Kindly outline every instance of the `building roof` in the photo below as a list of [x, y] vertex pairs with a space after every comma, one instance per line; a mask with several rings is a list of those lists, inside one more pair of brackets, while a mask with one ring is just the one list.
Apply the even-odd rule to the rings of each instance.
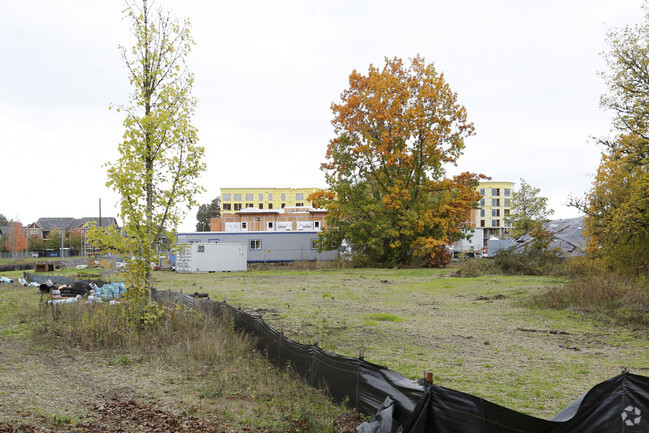
[[[585, 255], [586, 240], [583, 234], [583, 226], [584, 224], [583, 217], [574, 217], [576, 218], [554, 220], [547, 222], [543, 226], [544, 230], [550, 232], [552, 237], [549, 247], [550, 249], [557, 248], [561, 250], [564, 255], [573, 256]], [[529, 234], [525, 234], [517, 239], [512, 248], [516, 250], [526, 247], [533, 239]]]
[[39, 218], [36, 223], [42, 229], [47, 231], [55, 229], [68, 229], [74, 218], [69, 217], [63, 218], [51, 218]]
[[101, 224], [98, 217], [85, 217], [78, 219], [74, 219], [70, 226], [70, 229], [73, 230], [87, 224], [92, 223], [96, 224], [98, 226], [105, 227], [113, 225], [118, 225], [116, 218], [112, 217], [101, 217]]
[[[48, 231], [56, 229], [73, 230], [89, 222], [99, 223], [99, 217], [85, 218], [47, 218], [39, 218], [35, 224], [43, 230]], [[113, 217], [101, 217], [101, 226], [109, 226], [114, 224], [117, 225], [117, 220]]]

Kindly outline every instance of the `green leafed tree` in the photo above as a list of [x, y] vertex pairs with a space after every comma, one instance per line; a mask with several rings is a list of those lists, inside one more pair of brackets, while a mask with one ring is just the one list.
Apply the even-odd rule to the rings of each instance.
[[521, 183], [520, 187], [512, 193], [512, 204], [510, 216], [508, 218], [512, 225], [511, 235], [516, 238], [525, 234], [537, 232], [541, 229], [542, 224], [548, 221], [548, 217], [555, 212], [551, 209], [546, 208], [548, 199], [540, 196], [540, 188], [535, 188], [526, 183], [524, 179], [520, 179]]
[[2, 214], [0, 214], [0, 226], [8, 226], [10, 221]]
[[197, 221], [196, 230], [199, 232], [210, 231], [210, 222], [211, 218], [215, 218], [220, 217], [221, 200], [220, 197], [217, 197], [210, 202], [211, 203], [202, 204], [199, 206], [196, 217]]
[[327, 225], [319, 238], [320, 249], [338, 249], [346, 240], [355, 253], [373, 263], [443, 265], [449, 260], [447, 246], [462, 236], [467, 224], [470, 210], [476, 206], [479, 197], [475, 190], [480, 176], [466, 172], [451, 179], [445, 177], [445, 164], [455, 164], [464, 149], [464, 139], [473, 134], [473, 125], [468, 122], [465, 108], [457, 102], [457, 96], [434, 66], [418, 56], [406, 64], [399, 58], [386, 59], [382, 68], [371, 65], [366, 75], [355, 71], [349, 76], [349, 88], [342, 93], [340, 103], [332, 104], [333, 122], [337, 135], [329, 144], [323, 169], [330, 190], [316, 192], [309, 199], [328, 210]]
[[117, 111], [125, 113], [123, 141], [118, 145], [119, 157], [116, 161], [108, 163], [108, 185], [120, 195], [119, 211], [124, 227], [124, 235], [112, 227], [102, 229], [96, 228], [89, 234], [93, 246], [119, 254], [127, 260], [126, 279], [139, 300], [145, 303], [150, 292], [152, 281], [152, 263], [156, 263], [159, 251], [171, 248], [174, 243], [174, 232], [188, 208], [197, 204], [195, 197], [204, 190], [196, 181], [205, 168], [203, 161], [204, 148], [198, 144], [197, 131], [192, 122], [197, 100], [191, 94], [194, 78], [187, 68], [185, 61], [194, 43], [190, 31], [189, 21], [180, 21], [161, 9], [151, 10], [147, 1], [129, 3], [124, 13], [131, 26], [134, 43], [130, 48], [120, 47], [132, 89], [128, 105], [116, 105]]

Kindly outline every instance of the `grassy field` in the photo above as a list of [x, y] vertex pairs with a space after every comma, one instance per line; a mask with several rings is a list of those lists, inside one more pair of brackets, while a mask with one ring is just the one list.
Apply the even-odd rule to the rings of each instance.
[[[533, 298], [548, 289], [565, 283], [560, 279], [544, 277], [487, 276], [475, 278], [456, 278], [453, 269], [318, 269], [312, 270], [281, 266], [253, 269], [245, 273], [183, 274], [155, 272], [156, 288], [187, 293], [208, 292], [212, 299], [227, 302], [259, 316], [297, 342], [313, 343], [316, 337], [323, 348], [339, 354], [357, 356], [362, 346], [367, 361], [383, 365], [410, 378], [421, 378], [425, 371], [433, 371], [435, 384], [480, 396], [499, 404], [545, 419], [553, 416], [594, 385], [619, 373], [623, 366], [638, 374], [648, 374], [649, 338], [645, 329], [634, 329], [570, 310], [550, 310], [534, 307]], [[84, 416], [78, 405], [60, 401], [79, 390], [91, 400], [112, 396], [146, 398], [200, 413], [225, 409], [233, 419], [253, 419], [272, 406], [274, 391], [254, 391], [266, 398], [265, 405], [254, 404], [249, 396], [241, 399], [242, 407], [229, 408], [222, 400], [236, 391], [212, 393], [189, 368], [179, 370], [163, 362], [139, 362], [129, 353], [92, 352], [79, 347], [63, 347], [27, 338], [35, 327], [48, 325], [31, 323], [39, 299], [34, 290], [0, 285], [0, 350], [7, 361], [0, 364], [0, 417], [18, 410], [55, 420]], [[298, 413], [323, 403], [309, 403], [301, 409], [294, 399], [288, 413]], [[58, 390], [51, 375], [62, 377], [65, 383]], [[287, 415], [275, 414], [261, 423], [270, 423]], [[228, 370], [234, 383], [244, 381]], [[243, 372], [243, 377], [259, 373]], [[38, 382], [33, 377], [48, 378]]]
[[[23, 425], [48, 429], [39, 431], [148, 431], [182, 431], [335, 432], [333, 420], [349, 410], [334, 404], [323, 394], [311, 388], [288, 373], [275, 370], [255, 351], [251, 342], [233, 332], [230, 324], [212, 320], [210, 327], [194, 313], [178, 313], [175, 327], [163, 322], [156, 330], [156, 335], [133, 335], [115, 313], [115, 307], [98, 305], [67, 305], [56, 308], [41, 307], [41, 299], [37, 289], [7, 284], [0, 287], [0, 431], [36, 431]], [[113, 325], [101, 328], [106, 339], [114, 331], [134, 340], [108, 349], [78, 336], [80, 330], [92, 332], [92, 327], [83, 324], [89, 313], [100, 319], [96, 323], [109, 320]], [[348, 413], [349, 422], [358, 426], [360, 417]], [[206, 421], [192, 421], [192, 416]], [[196, 428], [184, 428], [191, 424]]]
[[157, 288], [188, 292], [208, 292], [213, 299], [227, 302], [262, 317], [295, 341], [311, 344], [317, 338], [321, 347], [339, 354], [358, 356], [359, 348], [364, 347], [366, 360], [380, 364], [411, 378], [422, 378], [425, 371], [433, 371], [436, 384], [477, 395], [499, 404], [539, 417], [550, 418], [596, 384], [618, 374], [624, 366], [637, 374], [645, 374], [649, 368], [649, 338], [645, 330], [624, 327], [568, 310], [557, 311], [535, 308], [530, 300], [548, 288], [562, 284], [563, 280], [544, 277], [490, 276], [474, 278], [457, 278], [452, 276], [453, 270], [339, 269], [307, 270], [274, 268], [243, 273], [189, 274], [156, 273]]

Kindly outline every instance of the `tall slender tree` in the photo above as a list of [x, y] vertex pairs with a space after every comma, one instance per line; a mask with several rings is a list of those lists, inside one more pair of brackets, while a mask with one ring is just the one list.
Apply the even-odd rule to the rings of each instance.
[[194, 78], [187, 68], [185, 61], [194, 43], [190, 31], [189, 20], [181, 21], [161, 9], [151, 10], [147, 0], [140, 3], [129, 2], [124, 12], [131, 25], [131, 29], [135, 42], [131, 48], [120, 47], [132, 87], [129, 104], [116, 106], [117, 110], [126, 113], [124, 121], [124, 139], [118, 146], [120, 158], [116, 161], [108, 163], [108, 185], [120, 195], [120, 215], [123, 221], [125, 237], [111, 227], [102, 229], [96, 228], [89, 235], [94, 246], [117, 252], [127, 259], [127, 278], [142, 300], [146, 300], [152, 284], [152, 263], [156, 262], [158, 250], [174, 244], [174, 232], [188, 208], [197, 204], [195, 196], [204, 190], [196, 181], [205, 168], [203, 161], [204, 148], [198, 144], [197, 130], [191, 123], [197, 101], [191, 94]]

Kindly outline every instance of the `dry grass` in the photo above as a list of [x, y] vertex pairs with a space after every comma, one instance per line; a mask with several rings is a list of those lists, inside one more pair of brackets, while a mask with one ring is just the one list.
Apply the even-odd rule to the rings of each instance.
[[[331, 431], [334, 418], [346, 410], [333, 404], [321, 393], [310, 388], [287, 372], [279, 372], [254, 350], [250, 340], [236, 333], [229, 322], [205, 318], [197, 312], [178, 309], [165, 309], [158, 319], [146, 326], [129, 326], [126, 318], [128, 311], [121, 305], [66, 305], [38, 310], [39, 296], [34, 290], [9, 286], [0, 286], [0, 306], [16, 305], [16, 308], [0, 308], [0, 321], [13, 331], [0, 338], [3, 361], [0, 365], [0, 422], [19, 421], [34, 424], [56, 425], [64, 420], [77, 424], [87, 421], [90, 407], [115, 398], [122, 400], [136, 399], [151, 401], [174, 412], [216, 417], [233, 426], [245, 426], [265, 431]], [[28, 310], [23, 314], [32, 320], [21, 322], [15, 318], [19, 309], [28, 304]]]
[[[208, 292], [214, 300], [225, 300], [259, 315], [276, 328], [282, 327], [289, 338], [304, 343], [312, 343], [317, 335], [321, 346], [336, 353], [353, 356], [364, 346], [367, 361], [384, 365], [411, 378], [421, 378], [425, 370], [434, 372], [434, 383], [484, 397], [501, 405], [549, 419], [594, 385], [619, 373], [623, 366], [640, 375], [649, 370], [649, 341], [646, 331], [599, 320], [581, 311], [551, 309], [527, 303], [528, 299], [563, 285], [565, 280], [558, 278], [490, 275], [474, 278], [453, 278], [454, 269], [441, 270], [357, 269], [291, 270], [283, 268], [243, 273], [194, 274], [157, 273], [158, 285], [161, 289]], [[376, 314], [393, 315], [406, 320], [400, 321], [375, 320]]]

